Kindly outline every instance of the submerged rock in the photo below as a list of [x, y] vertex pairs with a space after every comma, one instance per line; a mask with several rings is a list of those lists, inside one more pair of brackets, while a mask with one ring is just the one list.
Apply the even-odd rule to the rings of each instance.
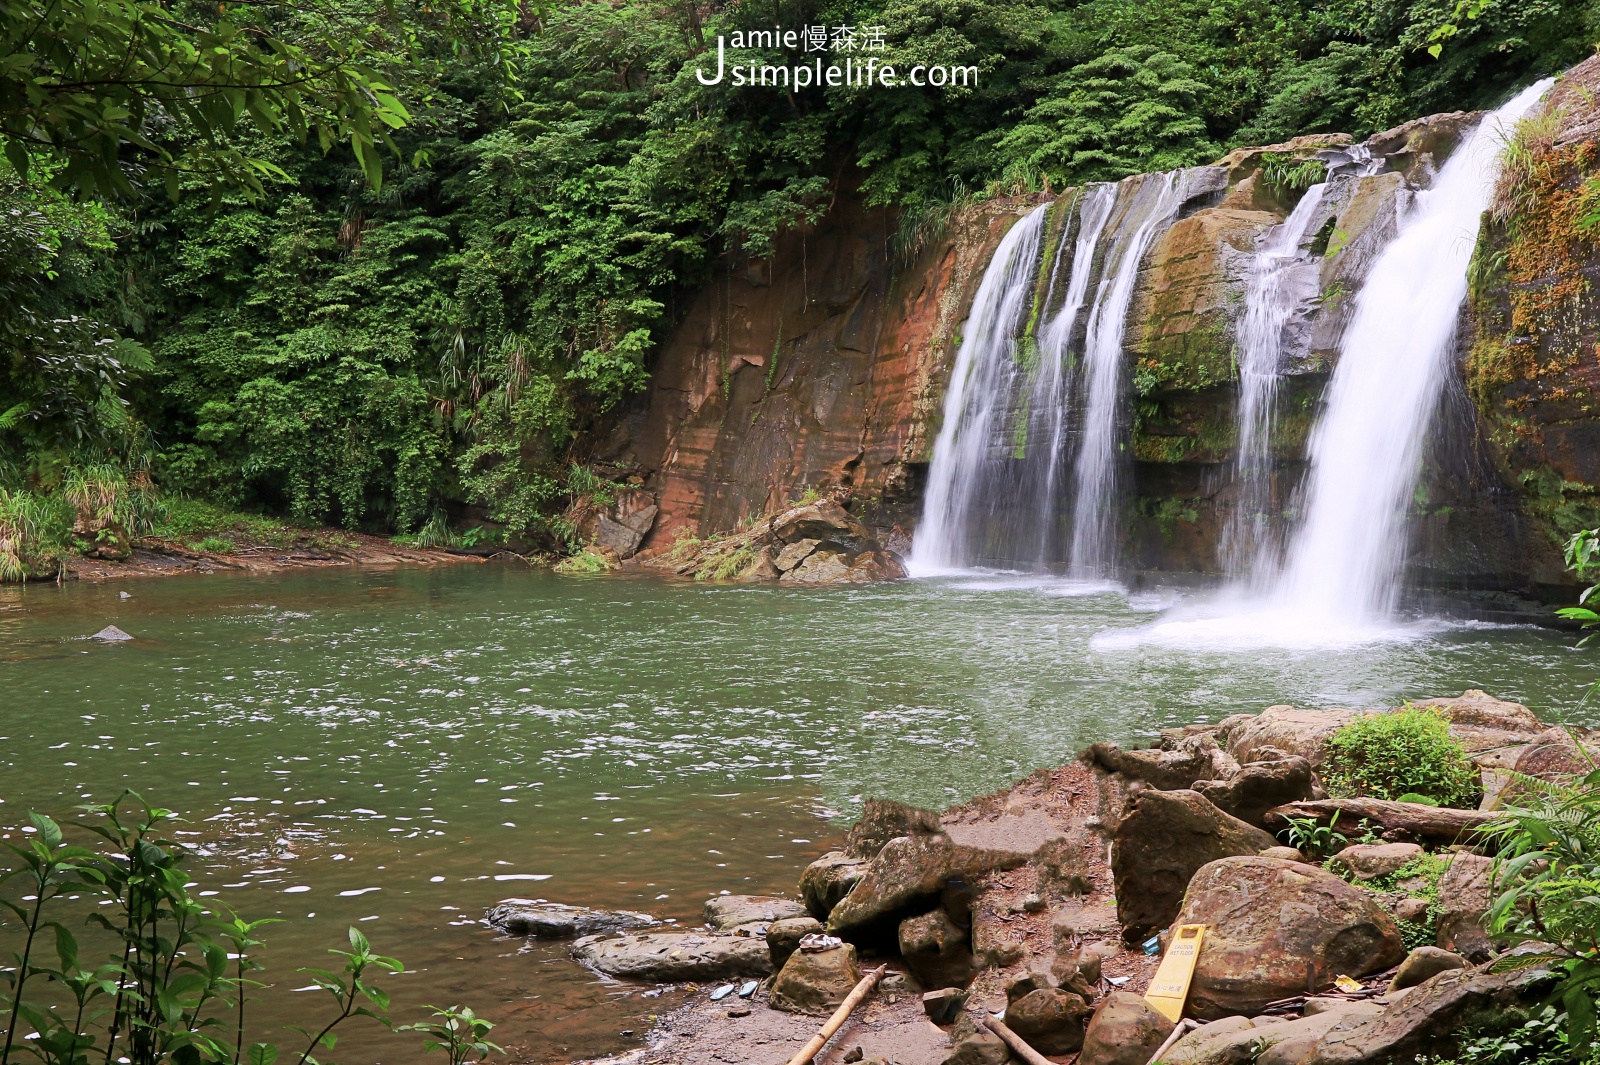
[[1397, 926], [1370, 893], [1314, 866], [1254, 856], [1226, 858], [1206, 865], [1194, 877], [1175, 924], [1203, 924], [1209, 926], [1196, 964], [1187, 1012], [1201, 1019], [1256, 1013], [1269, 1002], [1299, 993], [1314, 993], [1330, 987], [1338, 975], [1360, 976], [1399, 963], [1406, 952]]
[[506, 933], [544, 939], [568, 938], [598, 933], [648, 927], [661, 922], [647, 914], [628, 911], [606, 911], [549, 902], [542, 899], [533, 900], [513, 898], [504, 900], [485, 911], [485, 918], [490, 925]]
[[1117, 904], [1117, 913], [1125, 941], [1133, 944], [1171, 923], [1183, 903], [1184, 893], [1196, 871], [1217, 859], [1244, 855], [1253, 856], [1277, 843], [1269, 833], [1223, 813], [1197, 792], [1186, 790], [1168, 792], [1147, 790], [1136, 793], [1114, 836], [1111, 861]]
[[574, 943], [573, 954], [580, 961], [607, 975], [619, 978], [665, 983], [687, 981], [705, 981], [764, 976], [772, 972], [765, 940], [752, 937], [681, 932], [660, 932], [621, 936], [601, 935], [582, 937]]
[[130, 641], [135, 638], [114, 625], [109, 625], [88, 638], [108, 642], [117, 642]]

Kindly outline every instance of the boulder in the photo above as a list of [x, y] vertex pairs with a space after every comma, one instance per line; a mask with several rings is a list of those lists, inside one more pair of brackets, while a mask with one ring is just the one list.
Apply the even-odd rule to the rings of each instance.
[[1303, 863], [1308, 861], [1304, 854], [1296, 848], [1287, 846], [1274, 846], [1261, 851], [1259, 856]]
[[614, 502], [610, 507], [595, 512], [591, 521], [579, 525], [578, 530], [581, 536], [613, 551], [619, 559], [628, 559], [637, 553], [641, 541], [650, 531], [659, 512], [654, 495], [641, 489], [626, 489], [616, 493]]
[[1237, 1056], [1241, 1050], [1248, 1055], [1249, 1048], [1255, 1039], [1255, 1026], [1250, 1019], [1240, 1016], [1233, 1016], [1202, 1025], [1181, 1038], [1164, 1053], [1161, 1059], [1162, 1065], [1218, 1065], [1223, 1062], [1248, 1062], [1249, 1058]]
[[1124, 750], [1115, 743], [1095, 743], [1080, 755], [1081, 760], [1108, 773], [1119, 773], [1131, 781], [1140, 781], [1160, 790], [1187, 789], [1200, 780], [1210, 780], [1224, 769], [1215, 762], [1219, 756], [1225, 757], [1212, 736], [1202, 733], [1183, 738], [1171, 749]]
[[1251, 1065], [1298, 1065], [1314, 1050], [1315, 1046], [1332, 1033], [1350, 1030], [1367, 1019], [1381, 1013], [1384, 1005], [1371, 1001], [1340, 1001], [1327, 1004], [1326, 1008], [1297, 1020], [1262, 1026], [1259, 1030], [1266, 1046], [1260, 1054], [1251, 1061]]
[[1045, 811], [1032, 810], [978, 822], [950, 825], [942, 834], [902, 836], [889, 841], [871, 862], [865, 875], [829, 915], [828, 929], [836, 934], [864, 935], [875, 929], [885, 932], [891, 920], [896, 926], [903, 917], [934, 902], [953, 878], [974, 882], [985, 873], [1017, 868], [1066, 835], [1064, 829]]
[[1545, 728], [1534, 713], [1522, 704], [1499, 700], [1480, 690], [1470, 689], [1457, 698], [1437, 698], [1417, 701], [1411, 705], [1435, 709], [1449, 722], [1451, 735], [1472, 753], [1528, 742]]
[[925, 993], [922, 997], [922, 1002], [925, 1013], [934, 1024], [943, 1026], [951, 1024], [959, 1017], [967, 1002], [968, 994], [966, 990], [955, 987], [949, 987]]
[[847, 857], [863, 860], [875, 858], [892, 839], [908, 836], [931, 836], [940, 834], [942, 830], [940, 816], [936, 813], [889, 800], [869, 799], [864, 804], [861, 816], [846, 834], [843, 851]]
[[792, 508], [774, 517], [768, 525], [768, 533], [781, 545], [773, 562], [785, 581], [803, 583], [850, 583], [902, 578], [908, 575], [897, 557], [884, 549], [869, 529], [833, 501], [823, 501]]
[[1340, 1008], [1295, 1019], [1257, 1019], [1253, 1022], [1235, 1016], [1203, 1026], [1178, 1041], [1160, 1060], [1166, 1065], [1294, 1065], [1332, 1030], [1350, 1028], [1361, 1019], [1381, 1012], [1382, 1007], [1366, 1002], [1345, 1002]]
[[1270, 707], [1254, 719], [1232, 732], [1228, 742], [1228, 751], [1241, 765], [1255, 761], [1255, 751], [1269, 746], [1305, 759], [1313, 770], [1320, 768], [1327, 756], [1327, 742], [1334, 732], [1357, 717], [1358, 711], [1346, 709], [1307, 710], [1285, 705]]
[[975, 970], [968, 931], [956, 925], [942, 908], [905, 920], [899, 925], [898, 938], [900, 951], [907, 967], [921, 984], [930, 987], [966, 986]]
[[1436, 946], [1462, 955], [1475, 962], [1487, 961], [1493, 946], [1483, 923], [1491, 904], [1491, 884], [1493, 860], [1467, 852], [1458, 852], [1452, 857], [1450, 865], [1438, 881], [1438, 916]]
[[1600, 762], [1600, 749], [1585, 737], [1578, 738], [1568, 729], [1558, 727], [1549, 729], [1532, 738], [1527, 747], [1518, 757], [1514, 767], [1515, 773], [1551, 782], [1570, 782], [1591, 772]]
[[1399, 921], [1410, 923], [1416, 923], [1426, 921], [1430, 907], [1427, 899], [1412, 897], [1399, 900], [1394, 906], [1394, 914]]
[[1243, 766], [1236, 774], [1225, 780], [1210, 780], [1196, 783], [1194, 789], [1226, 813], [1250, 824], [1260, 826], [1264, 815], [1273, 808], [1287, 803], [1313, 798], [1315, 787], [1310, 763], [1301, 756], [1288, 756], [1280, 760], [1256, 762]]
[[1128, 992], [1114, 992], [1103, 1001], [1088, 1025], [1084, 1038], [1079, 1065], [1147, 1065], [1156, 1049], [1163, 1043], [1174, 1027], [1173, 1023], [1147, 1005], [1141, 995]]
[[114, 625], [109, 625], [87, 638], [108, 642], [121, 642], [130, 641], [135, 638]]
[[1447, 1056], [1468, 1026], [1481, 1031], [1487, 1027], [1513, 1028], [1529, 1013], [1541, 1007], [1556, 974], [1541, 965], [1500, 973], [1490, 972], [1487, 967], [1446, 971], [1407, 992], [1398, 1002], [1344, 1030], [1330, 1032], [1298, 1065], [1385, 1065], [1392, 1062], [1409, 1062], [1424, 1055]]
[[707, 924], [717, 931], [730, 931], [743, 927], [758, 929], [764, 936], [767, 926], [776, 921], [808, 916], [805, 905], [796, 901], [778, 897], [738, 895], [712, 897], [704, 906], [704, 916]]
[[608, 976], [661, 983], [720, 980], [744, 977], [763, 977], [772, 971], [765, 941], [749, 937], [680, 932], [662, 932], [617, 936], [606, 934], [582, 937], [573, 944], [573, 954], [581, 962]]
[[772, 984], [769, 994], [769, 1004], [772, 1008], [786, 1012], [827, 1016], [839, 1007], [861, 978], [855, 946], [844, 944], [829, 950], [816, 952], [796, 951], [790, 956]]
[[514, 898], [504, 900], [485, 911], [486, 922], [493, 927], [511, 935], [520, 935], [544, 939], [568, 938], [605, 932], [647, 927], [658, 924], [658, 920], [647, 914], [628, 911], [606, 911], [549, 902], [542, 899], [534, 900]]
[[818, 920], [826, 920], [834, 908], [856, 885], [866, 872], [869, 860], [850, 856], [841, 851], [827, 853], [809, 865], [802, 874], [798, 886], [798, 891], [809, 913]]
[[951, 1053], [942, 1060], [941, 1065], [1003, 1065], [1012, 1059], [1009, 1048], [997, 1035], [985, 1030], [973, 1033], [955, 1042]]
[[1359, 844], [1346, 847], [1331, 859], [1329, 865], [1336, 872], [1342, 871], [1359, 880], [1370, 880], [1391, 875], [1425, 853], [1423, 848], [1413, 843], [1389, 843], [1385, 844]]
[[781, 572], [788, 572], [797, 566], [816, 550], [821, 541], [814, 539], [802, 539], [784, 545], [774, 558], [774, 565]]
[[801, 939], [808, 935], [822, 933], [824, 929], [821, 923], [814, 918], [808, 916], [783, 919], [772, 923], [767, 929], [766, 938], [773, 971], [781, 970], [789, 958], [798, 948]]
[[1386, 989], [1391, 992], [1416, 986], [1443, 972], [1468, 967], [1468, 962], [1460, 955], [1437, 947], [1423, 946], [1413, 950], [1403, 962]]
[[1188, 1013], [1203, 1020], [1257, 1012], [1269, 1002], [1299, 993], [1314, 993], [1330, 987], [1338, 975], [1360, 976], [1398, 963], [1406, 956], [1399, 929], [1370, 893], [1314, 866], [1250, 855], [1211, 862], [1195, 874], [1175, 923], [1208, 925], [1189, 996]]
[[1144, 790], [1132, 795], [1128, 811], [1115, 831], [1111, 860], [1119, 922], [1126, 942], [1137, 943], [1170, 923], [1178, 911], [1192, 875], [1203, 866], [1218, 859], [1238, 855], [1255, 855], [1277, 842], [1268, 833], [1221, 812], [1198, 792]]
[[1079, 1050], [1083, 1044], [1086, 1029], [1091, 1013], [1090, 1007], [1081, 996], [1057, 988], [1039, 987], [1009, 1004], [1005, 1012], [1005, 1023], [1030, 1046], [1044, 1054], [1065, 1054]]

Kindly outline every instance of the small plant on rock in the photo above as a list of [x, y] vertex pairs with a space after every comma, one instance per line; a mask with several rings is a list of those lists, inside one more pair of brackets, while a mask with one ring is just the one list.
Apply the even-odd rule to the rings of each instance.
[[1289, 845], [1301, 851], [1307, 858], [1318, 860], [1332, 855], [1350, 843], [1349, 837], [1336, 830], [1340, 814], [1336, 811], [1326, 826], [1314, 818], [1304, 817], [1287, 817], [1287, 827], [1279, 833]]
[[1479, 776], [1460, 743], [1450, 736], [1448, 724], [1435, 710], [1408, 705], [1392, 713], [1363, 715], [1337, 731], [1329, 741], [1329, 754], [1322, 776], [1331, 794], [1341, 797], [1364, 796], [1393, 801], [1409, 793], [1424, 796], [1443, 806], [1464, 807], [1474, 805], [1480, 788]]

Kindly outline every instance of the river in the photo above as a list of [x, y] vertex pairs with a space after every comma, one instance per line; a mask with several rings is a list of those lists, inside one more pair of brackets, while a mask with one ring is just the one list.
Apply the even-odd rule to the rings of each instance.
[[[0, 586], [0, 835], [15, 841], [30, 808], [59, 814], [130, 788], [187, 819], [176, 828], [197, 851], [194, 889], [252, 918], [269, 917], [266, 988], [251, 1014], [254, 1039], [323, 1011], [297, 967], [322, 964], [352, 923], [410, 970], [387, 981], [399, 1020], [415, 1020], [422, 1004], [466, 1002], [500, 1025], [492, 1035], [521, 1061], [548, 1062], [627, 1049], [680, 995], [604, 982], [574, 965], [560, 945], [528, 946], [482, 927], [482, 908], [510, 895], [642, 910], [691, 922], [712, 893], [791, 891], [799, 870], [834, 843], [863, 797], [882, 796], [939, 808], [1064, 760], [1093, 740], [1146, 741], [1161, 728], [1279, 704], [1377, 706], [1480, 687], [1557, 720], [1575, 705], [1596, 670], [1568, 635], [1532, 628], [1414, 624], [1370, 641], [1292, 650], [1189, 648], [1137, 637], [1176, 597], [1038, 578], [972, 574], [839, 589], [699, 585], [641, 577], [568, 578], [509, 564], [393, 570], [324, 570], [259, 577], [204, 576], [96, 585]], [[414, 1042], [352, 1025], [338, 1055], [346, 1063], [416, 1060]], [[119, 645], [82, 639], [110, 623], [137, 637]]]

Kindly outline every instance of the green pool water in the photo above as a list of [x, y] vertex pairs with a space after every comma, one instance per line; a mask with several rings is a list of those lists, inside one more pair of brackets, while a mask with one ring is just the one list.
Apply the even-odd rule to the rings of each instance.
[[[400, 1017], [410, 1021], [424, 1003], [468, 1002], [501, 1025], [494, 1034], [521, 1061], [558, 1061], [626, 1049], [682, 994], [604, 982], [570, 962], [563, 947], [507, 940], [480, 926], [482, 908], [510, 895], [639, 910], [691, 922], [712, 893], [790, 890], [800, 869], [836, 839], [863, 797], [886, 796], [936, 808], [997, 787], [1097, 740], [1141, 741], [1163, 727], [1279, 704], [1374, 706], [1477, 687], [1528, 703], [1548, 719], [1564, 718], [1596, 675], [1595, 660], [1562, 634], [1530, 628], [1409, 626], [1375, 640], [1288, 651], [1212, 643], [1204, 650], [1133, 638], [1175, 601], [1029, 578], [957, 576], [847, 589], [707, 586], [636, 577], [564, 578], [518, 566], [468, 564], [430, 569], [306, 571], [267, 577], [206, 576], [92, 585], [0, 587], [0, 833], [15, 839], [29, 809], [57, 812], [131, 788], [185, 816], [181, 837], [196, 848], [196, 889], [249, 916], [285, 918], [269, 932], [268, 987], [252, 1014], [257, 1039], [313, 1010], [299, 966], [315, 965], [353, 923], [411, 970], [389, 981]], [[342, 1062], [414, 1061], [413, 1043], [353, 1026], [340, 1045]], [[82, 639], [110, 623], [137, 637], [120, 645]]]

